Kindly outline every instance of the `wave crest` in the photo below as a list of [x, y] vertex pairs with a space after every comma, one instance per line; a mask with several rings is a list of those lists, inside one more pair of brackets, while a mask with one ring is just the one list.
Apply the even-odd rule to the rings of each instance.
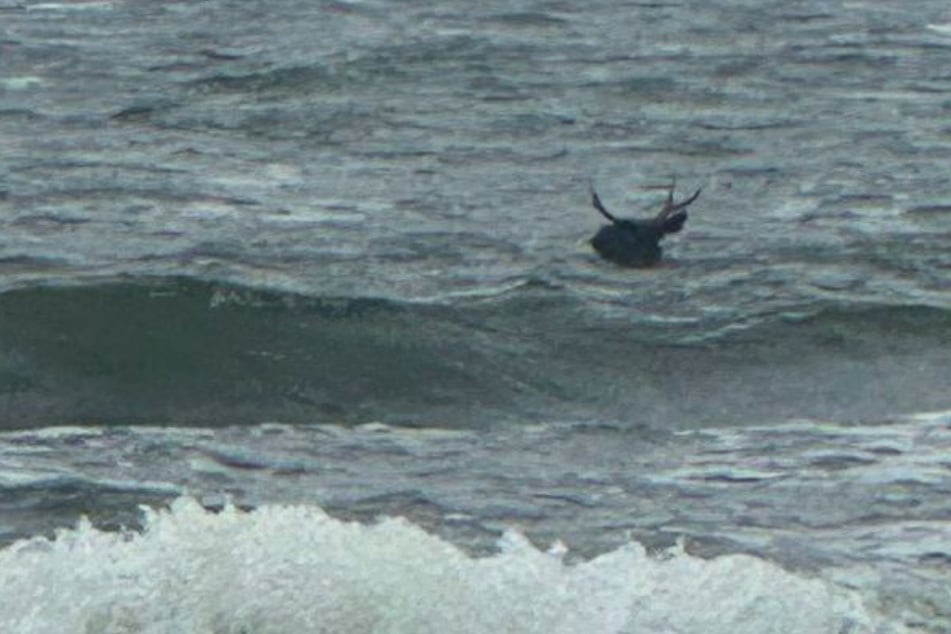
[[[337, 632], [496, 634], [500, 632], [552, 634], [667, 632], [682, 634], [789, 634], [898, 632], [874, 620], [856, 596], [818, 580], [803, 579], [753, 556], [725, 556], [708, 561], [677, 550], [655, 558], [636, 542], [585, 562], [566, 563], [559, 548], [541, 552], [517, 532], [506, 533], [496, 555], [476, 559], [403, 519], [385, 519], [371, 526], [338, 521], [314, 506], [267, 506], [247, 513], [230, 507], [217, 514], [205, 510], [193, 500], [182, 497], [168, 511], [147, 511], [144, 533], [102, 533], [84, 522], [72, 530], [60, 531], [54, 541], [38, 538], [18, 543], [0, 553], [0, 630], [30, 634], [74, 632]], [[43, 589], [24, 597], [23, 588]]]

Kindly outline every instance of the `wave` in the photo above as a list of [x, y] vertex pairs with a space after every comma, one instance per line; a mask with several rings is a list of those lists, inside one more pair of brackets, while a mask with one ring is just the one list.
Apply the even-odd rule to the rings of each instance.
[[147, 511], [143, 533], [100, 532], [85, 521], [51, 539], [35, 538], [17, 543], [0, 552], [0, 630], [25, 634], [85, 632], [244, 632], [257, 634], [288, 632], [348, 632], [590, 633], [678, 632], [682, 634], [757, 634], [880, 633], [905, 631], [871, 614], [857, 595], [817, 579], [801, 578], [759, 558], [734, 554], [705, 561], [678, 550], [652, 557], [636, 542], [588, 561], [568, 563], [561, 543], [544, 553], [515, 531], [504, 534], [496, 554], [477, 559], [402, 519], [385, 519], [372, 526], [337, 521], [315, 506], [265, 506], [248, 513], [229, 507], [215, 515], [189, 498], [181, 498], [167, 511]]
[[185, 277], [125, 278], [64, 286], [29, 286], [0, 293], [0, 428], [79, 424], [137, 424], [220, 425], [268, 422], [383, 422], [408, 425], [477, 426], [510, 421], [616, 419], [645, 424], [685, 427], [716, 423], [810, 417], [843, 420], [951, 406], [942, 381], [951, 360], [945, 337], [951, 329], [951, 312], [928, 307], [837, 306], [753, 317], [739, 322], [653, 319], [587, 302], [559, 286], [533, 282], [507, 288], [497, 294], [421, 302], [354, 296], [313, 296]]
[[[10, 291], [0, 296], [3, 348], [0, 370], [5, 423], [12, 426], [90, 420], [102, 423], [226, 423], [267, 420], [275, 416], [286, 419], [362, 418], [368, 401], [385, 402], [396, 416], [402, 414], [398, 402], [413, 393], [436, 404], [454, 389], [464, 389], [473, 379], [446, 339], [433, 335], [432, 326], [400, 304], [386, 300], [326, 297], [314, 298], [186, 278], [115, 280], [90, 285], [34, 287]], [[446, 332], [445, 337], [460, 338], [458, 333]]]

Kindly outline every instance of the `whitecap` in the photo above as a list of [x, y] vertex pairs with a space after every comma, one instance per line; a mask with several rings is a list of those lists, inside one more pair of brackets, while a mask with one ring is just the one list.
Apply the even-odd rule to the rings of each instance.
[[54, 3], [39, 3], [25, 6], [28, 11], [52, 11], [50, 12], [63, 11], [112, 10], [115, 2], [105, 1], [93, 0], [86, 2]]
[[517, 532], [506, 532], [495, 555], [476, 558], [405, 520], [389, 518], [372, 525], [338, 521], [314, 506], [266, 506], [247, 513], [228, 506], [220, 514], [207, 511], [191, 498], [181, 498], [168, 511], [147, 511], [143, 533], [103, 532], [86, 521], [54, 537], [26, 539], [0, 551], [0, 631], [36, 634], [140, 632], [150, 634], [174, 632], [339, 633], [565, 634], [659, 632], [686, 634], [812, 634], [824, 632], [901, 632], [875, 620], [853, 593], [820, 580], [797, 576], [765, 560], [738, 554], [705, 561], [678, 549], [657, 557], [635, 542], [587, 561], [566, 563], [562, 544], [542, 551]]
[[35, 76], [22, 76], [18, 77], [9, 77], [0, 79], [0, 88], [11, 90], [25, 90], [43, 85], [45, 82], [42, 78]]
[[951, 36], [951, 23], [947, 23], [943, 24], [930, 24], [926, 27], [930, 30], [939, 33], [943, 35]]

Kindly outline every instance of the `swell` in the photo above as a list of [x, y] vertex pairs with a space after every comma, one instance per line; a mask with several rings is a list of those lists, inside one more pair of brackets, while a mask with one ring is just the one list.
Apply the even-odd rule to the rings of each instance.
[[7, 429], [57, 424], [116, 424], [227, 425], [265, 422], [384, 422], [404, 425], [475, 426], [547, 420], [615, 420], [633, 424], [681, 428], [805, 417], [851, 420], [951, 406], [947, 390], [951, 312], [931, 307], [837, 306], [815, 307], [798, 315], [762, 315], [744, 325], [700, 322], [686, 325], [603, 316], [598, 307], [552, 285], [526, 284], [495, 296], [444, 303], [417, 303], [365, 297], [316, 297], [191, 278], [126, 278], [73, 286], [31, 286], [0, 293], [0, 427]]
[[475, 382], [451, 331], [436, 332], [433, 320], [387, 300], [351, 298], [314, 298], [185, 278], [163, 278], [116, 281], [86, 286], [25, 288], [0, 295], [0, 381], [3, 402], [0, 406], [4, 427], [88, 421], [103, 424], [229, 424], [267, 420], [360, 420], [383, 415], [397, 419], [416, 411], [407, 404], [426, 400], [438, 412], [440, 404], [461, 399]]

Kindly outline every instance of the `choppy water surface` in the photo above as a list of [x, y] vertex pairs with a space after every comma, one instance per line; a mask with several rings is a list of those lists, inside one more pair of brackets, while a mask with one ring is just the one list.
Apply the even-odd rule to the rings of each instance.
[[[674, 421], [704, 419], [703, 410], [737, 421], [802, 415], [841, 418], [945, 408], [950, 212], [945, 170], [951, 149], [947, 123], [948, 18], [943, 3], [919, 4], [914, 12], [897, 3], [653, 4], [599, 2], [580, 8], [541, 2], [480, 4], [344, 3], [117, 3], [15, 4], [3, 9], [2, 214], [3, 287], [4, 335], [15, 337], [3, 362], [10, 424], [43, 424], [138, 417], [144, 422], [258, 422], [261, 418], [370, 420], [449, 419], [480, 390], [493, 416], [592, 417], [644, 407], [646, 419], [680, 373], [703, 368], [670, 403]], [[131, 276], [154, 296], [196, 295], [161, 280], [184, 277], [231, 284], [214, 297], [241, 297], [248, 287], [279, 295], [272, 306], [304, 298], [347, 306], [365, 299], [389, 301], [407, 320], [348, 323], [360, 342], [373, 337], [408, 342], [403, 359], [423, 371], [406, 384], [405, 362], [366, 381], [372, 346], [335, 352], [305, 329], [327, 331], [320, 315], [249, 314], [239, 323], [201, 310], [205, 297], [170, 321], [163, 306], [109, 285]], [[685, 233], [668, 241], [668, 263], [657, 271], [633, 272], [604, 265], [582, 244], [601, 220], [588, 203], [588, 181], [595, 182], [610, 209], [653, 213], [672, 174], [685, 187], [704, 187]], [[142, 333], [153, 333], [155, 347], [194, 349], [264, 383], [274, 398], [261, 409], [241, 402], [249, 387], [232, 376], [207, 389], [218, 403], [197, 413], [188, 386], [207, 383], [211, 370], [166, 389], [145, 369], [141, 383], [170, 407], [166, 412], [140, 393], [123, 403], [130, 372], [124, 354], [141, 355]], [[724, 359], [702, 353], [676, 362], [639, 342], [694, 343], [748, 330], [772, 343]], [[746, 403], [784, 381], [800, 388], [766, 398], [762, 410], [720, 400], [755, 385]], [[155, 374], [184, 377], [196, 371], [177, 354], [150, 362]], [[75, 340], [92, 341], [103, 373], [69, 366], [90, 356]], [[335, 387], [314, 357], [328, 358], [355, 391]], [[311, 359], [291, 359], [287, 344], [303, 337]], [[805, 335], [783, 321], [819, 315]], [[407, 395], [408, 406], [376, 397], [394, 390]], [[31, 329], [39, 342], [23, 351], [22, 331]], [[89, 329], [98, 327], [119, 344], [106, 345]], [[84, 284], [70, 293], [36, 287]], [[676, 405], [692, 393], [701, 396], [689, 409]], [[594, 398], [597, 406], [579, 412], [576, 403]], [[433, 320], [431, 306], [445, 307], [445, 319]], [[428, 410], [435, 401], [450, 403], [447, 412]], [[870, 351], [860, 332], [879, 340]], [[459, 353], [433, 349], [436, 339]]]
[[[4, 537], [48, 532], [52, 526], [71, 525], [82, 512], [103, 530], [142, 525], [134, 502], [157, 504], [188, 494], [212, 509], [230, 503], [262, 510], [263, 515], [215, 517], [179, 509], [174, 529], [144, 517], [146, 534], [131, 543], [90, 533], [90, 526], [59, 534], [55, 548], [38, 539], [8, 551], [0, 588], [43, 583], [49, 570], [63, 569], [52, 586], [55, 603], [44, 618], [83, 622], [102, 611], [131, 609], [122, 574], [141, 580], [136, 601], [160, 604], [137, 617], [175, 628], [188, 619], [207, 620], [234, 601], [255, 603], [268, 632], [288, 609], [300, 620], [341, 586], [370, 597], [371, 613], [401, 599], [389, 575], [412, 577], [420, 592], [405, 618], [429, 622], [421, 631], [439, 631], [435, 624], [471, 611], [462, 631], [495, 632], [484, 620], [494, 613], [556, 600], [537, 623], [519, 620], [509, 631], [535, 631], [555, 615], [573, 615], [556, 631], [579, 632], [581, 614], [598, 630], [641, 632], [666, 625], [674, 631], [899, 632], [902, 622], [937, 632], [948, 625], [947, 546], [951, 537], [947, 508], [951, 420], [945, 413], [858, 427], [806, 421], [742, 429], [717, 428], [676, 434], [603, 426], [538, 426], [495, 432], [408, 430], [376, 425], [357, 427], [271, 425], [213, 430], [138, 428], [53, 429], [4, 435], [0, 458], [5, 480]], [[431, 537], [422, 545], [402, 537], [382, 548], [378, 534], [392, 529], [349, 527], [346, 542], [314, 514], [319, 505], [336, 517], [367, 522], [381, 514], [403, 517], [480, 558], [466, 564]], [[523, 547], [497, 554], [497, 539], [512, 528], [559, 555], [542, 569]], [[473, 596], [450, 598], [433, 613], [426, 608], [445, 568], [453, 571], [450, 594], [472, 584]], [[164, 581], [204, 564], [208, 573], [190, 572], [196, 595], [189, 600], [161, 589]], [[633, 539], [656, 553], [680, 543], [676, 563], [625, 558]], [[363, 631], [342, 614], [361, 608], [348, 598], [327, 616], [329, 627]], [[274, 592], [268, 599], [240, 585], [225, 591], [233, 567]], [[494, 573], [468, 571], [471, 565], [498, 570], [507, 595], [498, 607], [486, 595]], [[81, 579], [94, 580], [99, 590], [94, 610], [79, 612], [69, 603], [86, 594]], [[14, 602], [4, 612], [8, 623], [23, 629], [35, 605]], [[241, 627], [249, 617], [240, 610], [225, 618], [230, 627]], [[565, 590], [563, 575], [580, 575], [579, 586]], [[607, 601], [599, 618], [587, 613], [597, 601]], [[273, 508], [275, 504], [308, 505], [292, 511]], [[751, 554], [762, 560], [726, 557], [731, 553]], [[291, 593], [280, 589], [285, 582], [302, 585]]]
[[[682, 317], [720, 309], [738, 316], [825, 296], [849, 300], [942, 303], [947, 282], [948, 200], [943, 167], [951, 152], [947, 126], [947, 14], [943, 3], [919, 3], [912, 12], [902, 3], [627, 3], [611, 1], [574, 8], [551, 2], [443, 3], [328, 3], [73, 3], [3, 11], [5, 242], [8, 286], [19, 277], [183, 272], [323, 294], [366, 295], [413, 299], [492, 291], [529, 276], [557, 281], [590, 300]], [[674, 173], [685, 187], [705, 186], [686, 237], [670, 247], [677, 269], [643, 277], [612, 270], [573, 248], [600, 220], [587, 203], [587, 180], [593, 179], [611, 208], [650, 208], [660, 195], [642, 188], [666, 183]]]
[[[376, 1], [0, 2], [0, 428], [0, 621], [11, 631], [165, 632], [436, 631], [451, 622], [457, 631], [570, 632], [941, 632], [951, 628], [948, 421], [951, 404], [951, 126], [951, 12], [944, 2], [595, 2], [582, 5], [544, 0], [433, 3]], [[621, 270], [598, 260], [584, 243], [602, 220], [589, 205], [589, 183], [618, 215], [655, 212], [673, 175], [684, 192], [703, 187], [684, 232], [665, 241], [665, 264], [650, 271]], [[324, 516], [321, 507], [343, 521], [401, 514], [414, 524], [350, 525]], [[444, 587], [443, 609], [415, 608]], [[515, 526], [542, 550], [509, 533], [498, 554], [496, 539]], [[255, 590], [223, 589], [243, 573]], [[164, 508], [178, 498], [171, 511], [141, 515], [139, 504]]]

